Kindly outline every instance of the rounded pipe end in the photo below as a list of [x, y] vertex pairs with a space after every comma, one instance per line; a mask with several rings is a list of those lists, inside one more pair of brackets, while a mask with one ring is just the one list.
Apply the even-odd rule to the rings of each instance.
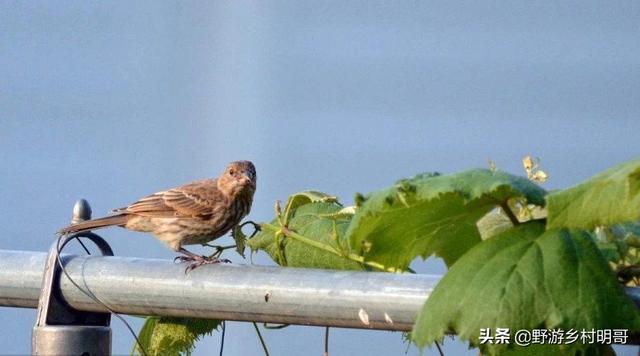
[[73, 223], [78, 223], [82, 221], [89, 220], [91, 219], [92, 211], [88, 201], [84, 199], [79, 199], [75, 204], [73, 208], [72, 220], [70, 221]]

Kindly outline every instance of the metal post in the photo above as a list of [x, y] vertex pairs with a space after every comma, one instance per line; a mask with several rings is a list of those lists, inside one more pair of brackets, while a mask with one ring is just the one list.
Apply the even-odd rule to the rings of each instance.
[[[59, 250], [78, 235], [62, 238], [62, 240], [53, 244], [47, 258], [39, 301], [37, 321], [32, 334], [32, 355], [80, 355], [84, 356], [105, 355], [111, 355], [111, 340], [110, 313], [80, 311], [71, 307], [62, 299], [59, 285], [61, 270], [59, 263]], [[83, 198], [74, 205], [72, 223], [76, 223], [91, 218], [91, 210], [87, 202]], [[113, 252], [106, 242], [97, 235], [91, 233], [81, 234], [95, 243], [103, 254], [112, 256]]]

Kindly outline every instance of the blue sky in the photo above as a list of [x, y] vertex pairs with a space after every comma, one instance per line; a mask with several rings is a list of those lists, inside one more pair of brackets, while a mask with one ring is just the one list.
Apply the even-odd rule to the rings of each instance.
[[[348, 204], [356, 193], [383, 188], [399, 178], [425, 171], [452, 172], [474, 167], [486, 167], [490, 158], [502, 169], [522, 174], [520, 159], [527, 154], [541, 157], [543, 167], [551, 176], [546, 189], [568, 187], [608, 167], [637, 157], [640, 126], [640, 4], [620, 2], [338, 2], [94, 2], [4, 2], [0, 3], [0, 185], [5, 208], [0, 216], [0, 248], [44, 251], [49, 247], [55, 231], [68, 222], [73, 202], [82, 196], [90, 201], [96, 216], [155, 191], [199, 178], [217, 175], [230, 160], [251, 159], [257, 166], [259, 184], [251, 219], [259, 221], [271, 219], [273, 202], [303, 189], [316, 189], [338, 195]], [[401, 354], [406, 350], [398, 333], [334, 330], [331, 337], [332, 355]], [[0, 308], [3, 353], [28, 353], [35, 311]], [[265, 334], [273, 354], [322, 352], [322, 328], [293, 327]], [[149, 236], [113, 229], [103, 233], [118, 255], [170, 259], [174, 254]], [[261, 354], [250, 324], [229, 323], [225, 355]], [[119, 322], [113, 321], [115, 353], [127, 353], [133, 341]], [[201, 341], [195, 353], [205, 355], [218, 348], [219, 334]], [[414, 265], [421, 272], [441, 273], [445, 270], [438, 260]], [[449, 342], [448, 352], [462, 352], [466, 346]], [[270, 264], [269, 258], [257, 255], [255, 263]]]

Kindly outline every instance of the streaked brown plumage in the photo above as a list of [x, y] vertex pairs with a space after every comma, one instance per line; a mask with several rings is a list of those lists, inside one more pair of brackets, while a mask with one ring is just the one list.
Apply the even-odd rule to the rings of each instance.
[[126, 207], [113, 210], [115, 215], [81, 222], [61, 229], [57, 234], [68, 234], [115, 226], [119, 226], [133, 231], [148, 232], [167, 244], [170, 248], [185, 255], [181, 260], [195, 260], [199, 264], [211, 262], [184, 249], [182, 245], [203, 244], [222, 236], [235, 226], [249, 213], [256, 187], [256, 173], [254, 165], [249, 161], [237, 161], [229, 164], [225, 170], [218, 178], [201, 180], [147, 196]]

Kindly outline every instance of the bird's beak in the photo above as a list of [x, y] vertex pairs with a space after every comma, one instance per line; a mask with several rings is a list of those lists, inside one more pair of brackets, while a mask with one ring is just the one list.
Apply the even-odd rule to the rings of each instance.
[[247, 184], [252, 186], [254, 185], [252, 180], [250, 176], [250, 172], [249, 174], [245, 173], [243, 173], [241, 178], [241, 182], [244, 184]]

